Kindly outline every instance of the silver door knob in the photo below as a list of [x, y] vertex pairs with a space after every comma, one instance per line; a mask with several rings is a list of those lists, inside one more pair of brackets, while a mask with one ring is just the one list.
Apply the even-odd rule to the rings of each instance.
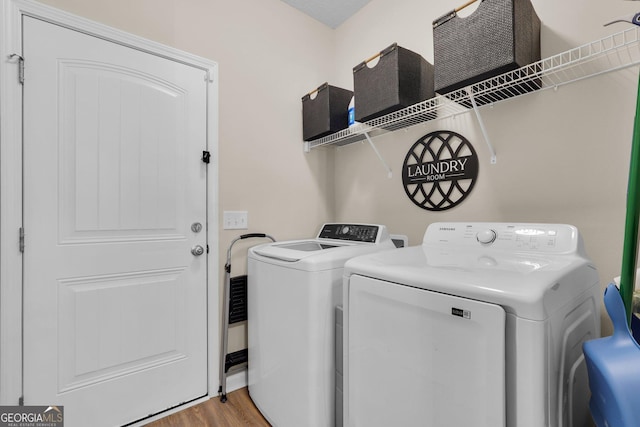
[[203, 254], [204, 254], [204, 249], [201, 245], [197, 245], [193, 247], [192, 246], [191, 253], [195, 256], [199, 256]]

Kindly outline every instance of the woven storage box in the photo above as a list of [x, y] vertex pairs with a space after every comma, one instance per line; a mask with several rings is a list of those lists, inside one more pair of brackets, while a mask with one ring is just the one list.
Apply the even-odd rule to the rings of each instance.
[[[540, 21], [532, 5], [529, 0], [481, 0], [479, 6], [470, 16], [462, 18], [453, 11], [433, 22], [435, 91], [444, 94], [521, 67], [540, 60]], [[521, 90], [526, 91], [536, 89], [534, 83], [530, 89], [526, 84]]]
[[348, 127], [348, 106], [353, 95], [352, 91], [329, 85], [325, 83], [314, 91], [302, 97], [303, 117], [303, 140], [308, 141], [320, 138], [329, 134], [337, 132]]
[[380, 57], [378, 63], [370, 68], [368, 64], [372, 60], [364, 61], [353, 68], [355, 105], [355, 121], [364, 122], [385, 115], [433, 97], [434, 93], [433, 84], [433, 66], [417, 53], [401, 47], [395, 43], [372, 58]]

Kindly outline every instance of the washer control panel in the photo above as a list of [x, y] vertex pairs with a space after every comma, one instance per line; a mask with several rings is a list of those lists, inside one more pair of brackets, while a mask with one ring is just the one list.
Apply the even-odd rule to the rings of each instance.
[[340, 240], [354, 241], [358, 242], [375, 243], [377, 242], [381, 226], [365, 224], [335, 224], [324, 224], [317, 238]]
[[435, 223], [430, 225], [424, 235], [423, 244], [453, 245], [466, 247], [503, 250], [551, 252], [557, 253], [562, 252], [573, 252], [582, 250], [582, 242], [577, 229], [573, 226], [564, 224], [484, 223]]

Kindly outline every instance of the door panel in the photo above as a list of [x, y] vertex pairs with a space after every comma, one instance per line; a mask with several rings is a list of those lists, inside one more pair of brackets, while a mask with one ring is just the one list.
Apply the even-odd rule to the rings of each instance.
[[[185, 301], [179, 294], [180, 278], [184, 271], [170, 270], [118, 275], [109, 277], [88, 277], [59, 281], [59, 342], [58, 346], [59, 370], [59, 389], [63, 392], [136, 372], [186, 358], [187, 352], [185, 337], [177, 332], [184, 330]], [[146, 310], [144, 319], [139, 317], [140, 308], [151, 304]], [[149, 294], [153, 294], [153, 305], [149, 300]]]
[[206, 255], [195, 257], [190, 252], [192, 245], [206, 246], [206, 232], [194, 233], [189, 226], [194, 222], [206, 223], [206, 168], [199, 155], [206, 146], [206, 88], [205, 71], [25, 16], [23, 30], [23, 54], [25, 58], [24, 113], [24, 396], [26, 405], [65, 405], [65, 426], [122, 425], [207, 394]]
[[[347, 367], [346, 376], [348, 382], [347, 425], [352, 427], [421, 426], [456, 427], [461, 426], [494, 427], [505, 426], [505, 311], [499, 306], [355, 275], [349, 278]], [[390, 395], [398, 394], [398, 399], [389, 400]]]
[[60, 143], [64, 155], [60, 160], [61, 174], [61, 217], [64, 222], [62, 241], [89, 241], [135, 239], [159, 235], [165, 239], [170, 232], [180, 239], [184, 233], [184, 226], [178, 231], [177, 218], [184, 217], [185, 203], [175, 203], [188, 189], [178, 187], [177, 173], [186, 169], [184, 149], [178, 143], [185, 131], [179, 127], [185, 123], [185, 97], [189, 95], [179, 88], [151, 80], [149, 76], [130, 76], [131, 70], [116, 70], [102, 63], [59, 61], [58, 69], [60, 76], [60, 105], [64, 126]]

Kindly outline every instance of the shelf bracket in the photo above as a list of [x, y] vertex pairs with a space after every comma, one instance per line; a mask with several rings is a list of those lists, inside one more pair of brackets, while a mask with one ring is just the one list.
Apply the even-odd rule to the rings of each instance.
[[392, 171], [381, 155], [378, 150], [373, 143], [368, 133], [369, 132], [364, 132], [364, 134], [367, 140], [379, 159], [383, 166], [387, 171], [387, 175], [389, 179], [392, 178]]
[[472, 104], [473, 109], [480, 127], [483, 137], [488, 147], [491, 156], [490, 161], [491, 164], [497, 164], [497, 159], [495, 151], [491, 143], [483, 121], [478, 109], [472, 90], [470, 86], [465, 88], [467, 93]]

